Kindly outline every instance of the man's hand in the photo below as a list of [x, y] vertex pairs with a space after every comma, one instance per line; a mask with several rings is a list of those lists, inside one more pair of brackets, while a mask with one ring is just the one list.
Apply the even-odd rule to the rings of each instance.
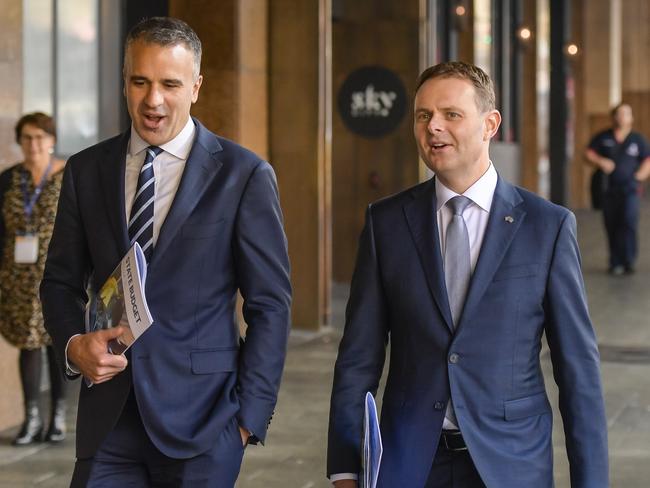
[[340, 480], [336, 481], [333, 483], [335, 488], [358, 488], [358, 483], [356, 480], [350, 479], [346, 479], [344, 480]]
[[242, 441], [242, 445], [245, 446], [247, 445], [250, 435], [251, 435], [249, 431], [240, 426], [239, 425], [239, 429]]
[[82, 375], [91, 381], [95, 384], [106, 382], [125, 369], [128, 363], [127, 359], [122, 355], [115, 355], [108, 352], [108, 343], [122, 335], [125, 331], [124, 327], [119, 326], [117, 327], [88, 333], [77, 336], [70, 340], [67, 351], [68, 357], [68, 361], [78, 369]]

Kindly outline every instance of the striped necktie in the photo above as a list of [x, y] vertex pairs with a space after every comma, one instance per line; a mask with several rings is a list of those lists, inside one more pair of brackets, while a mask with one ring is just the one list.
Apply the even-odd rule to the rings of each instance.
[[129, 223], [128, 231], [131, 246], [137, 241], [140, 245], [148, 262], [150, 262], [153, 249], [153, 233], [154, 211], [154, 203], [155, 193], [153, 161], [163, 150], [156, 146], [149, 146], [146, 150], [146, 154], [144, 162], [139, 175], [136, 192], [133, 202]]

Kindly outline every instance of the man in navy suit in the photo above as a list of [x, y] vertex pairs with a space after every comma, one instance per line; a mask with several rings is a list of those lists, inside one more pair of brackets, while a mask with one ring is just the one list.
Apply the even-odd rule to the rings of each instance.
[[[194, 31], [184, 22], [169, 18], [151, 18], [136, 25], [127, 36], [124, 69], [124, 90], [133, 126], [125, 133], [73, 155], [68, 162], [41, 290], [46, 325], [68, 375], [79, 373], [94, 383], [92, 387], [81, 386], [77, 428], [77, 460], [71, 486], [182, 486], [227, 487], [235, 485], [246, 443], [263, 442], [275, 405], [286, 352], [290, 306], [289, 263], [276, 182], [271, 166], [249, 151], [208, 131], [199, 121], [190, 117], [190, 107], [197, 99], [202, 80], [200, 73], [201, 43]], [[108, 354], [107, 344], [122, 333], [122, 327], [83, 334], [87, 284], [96, 292], [135, 240], [141, 243], [149, 262], [145, 293], [154, 322], [125, 356]], [[245, 341], [241, 341], [235, 311], [237, 290], [243, 296], [243, 314], [248, 326]], [[135, 236], [130, 236], [138, 216], [150, 211], [153, 203], [152, 216]], [[152, 198], [142, 203], [138, 198], [149, 190]], [[145, 243], [140, 241], [142, 234], [151, 236]]]
[[573, 213], [500, 179], [489, 158], [489, 143], [500, 125], [492, 81], [480, 68], [465, 63], [449, 62], [426, 69], [418, 80], [414, 106], [414, 131], [421, 158], [435, 174], [435, 178], [368, 206], [346, 316], [346, 325], [336, 364], [329, 424], [328, 474], [336, 487], [357, 487], [365, 392], [376, 393], [390, 341], [390, 362], [383, 401], [381, 422], [384, 450], [377, 486], [419, 488], [547, 488], [553, 486], [552, 410], [546, 395], [540, 360], [542, 334], [546, 334], [557, 384], [573, 488], [608, 487], [607, 427], [601, 385], [597, 344], [587, 310]]

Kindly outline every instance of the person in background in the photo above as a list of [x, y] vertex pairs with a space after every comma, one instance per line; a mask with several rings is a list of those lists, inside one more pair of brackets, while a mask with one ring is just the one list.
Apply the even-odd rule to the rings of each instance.
[[616, 276], [634, 273], [638, 244], [637, 232], [638, 228], [640, 203], [639, 194], [639, 183], [650, 176], [650, 148], [644, 137], [639, 133], [632, 130], [633, 120], [632, 108], [627, 103], [622, 103], [611, 109], [612, 127], [595, 135], [586, 149], [585, 156], [588, 163], [605, 174], [606, 183], [602, 197], [602, 209], [609, 247], [609, 272]]
[[0, 259], [0, 333], [11, 344], [20, 349], [19, 368], [24, 397], [25, 417], [21, 430], [13, 441], [14, 445], [27, 445], [41, 440], [44, 426], [39, 406], [39, 393], [41, 381], [42, 348], [46, 348], [49, 367], [52, 412], [45, 440], [52, 442], [61, 442], [65, 437], [65, 389], [62, 374], [56, 364], [51, 340], [44, 327], [38, 291], [43, 272], [47, 250], [52, 232], [65, 162], [53, 156], [56, 139], [55, 124], [51, 116], [36, 111], [25, 115], [16, 124], [15, 135], [24, 157], [23, 161], [0, 174], [0, 248], [2, 252]]

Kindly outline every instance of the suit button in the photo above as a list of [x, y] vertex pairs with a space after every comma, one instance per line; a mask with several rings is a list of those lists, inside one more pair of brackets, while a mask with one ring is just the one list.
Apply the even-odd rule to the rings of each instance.
[[459, 360], [460, 358], [458, 354], [454, 353], [451, 353], [449, 357], [449, 362], [453, 364], [456, 364]]
[[437, 402], [435, 402], [434, 407], [435, 410], [440, 411], [444, 409], [444, 403], [439, 401]]

